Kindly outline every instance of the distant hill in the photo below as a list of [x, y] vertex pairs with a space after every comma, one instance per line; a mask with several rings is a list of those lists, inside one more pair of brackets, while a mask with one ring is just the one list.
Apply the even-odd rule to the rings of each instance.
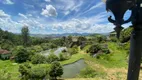
[[111, 33], [64, 33], [62, 34], [29, 34], [33, 37], [42, 37], [42, 38], [46, 37], [57, 38], [65, 36], [70, 36], [68, 35], [75, 36], [87, 36], [94, 35], [92, 36], [100, 34], [103, 35], [105, 35], [106, 36], [110, 34]]

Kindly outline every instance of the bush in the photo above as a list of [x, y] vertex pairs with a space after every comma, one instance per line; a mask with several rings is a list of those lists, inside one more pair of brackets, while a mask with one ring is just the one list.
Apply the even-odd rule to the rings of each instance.
[[69, 49], [69, 52], [71, 55], [76, 54], [79, 52], [78, 46], [74, 45], [76, 46], [73, 46], [73, 47]]
[[48, 55], [47, 60], [48, 63], [51, 63], [55, 61], [59, 61], [59, 58], [54, 54], [52, 53]]
[[111, 55], [107, 54], [99, 54], [95, 57], [98, 59], [106, 60], [107, 61], [111, 61], [112, 59], [111, 60]]
[[14, 45], [11, 41], [7, 40], [5, 42], [4, 40], [1, 44], [1, 48], [3, 49], [10, 50], [14, 47]]
[[67, 53], [60, 53], [59, 56], [60, 61], [68, 60], [70, 57], [71, 56]]
[[40, 54], [34, 54], [36, 55], [32, 56], [31, 61], [33, 64], [40, 64], [47, 63], [47, 58], [44, 56]]
[[30, 55], [26, 49], [26, 48], [23, 47], [23, 46], [19, 46], [15, 48], [12, 53], [14, 55], [15, 59], [15, 61], [19, 63], [26, 62], [28, 59], [29, 61], [29, 55]]
[[100, 50], [101, 50], [101, 46], [98, 44], [95, 44], [91, 45], [91, 46], [87, 52], [91, 53], [90, 54], [90, 55], [94, 55], [95, 54]]
[[52, 80], [57, 80], [57, 77], [61, 77], [61, 76], [63, 73], [63, 68], [59, 62], [53, 62], [51, 65], [51, 70], [49, 72], [50, 78], [51, 76]]
[[32, 68], [30, 74], [30, 80], [44, 80], [46, 77], [47, 80], [51, 77], [49, 77], [49, 73], [50, 67], [44, 66], [36, 66]]
[[101, 35], [97, 35], [96, 37], [96, 41], [100, 43], [102, 42], [106, 42], [106, 38], [107, 39], [105, 36]]
[[11, 80], [11, 74], [7, 72], [6, 71], [1, 69], [0, 72], [0, 80]]
[[43, 51], [42, 47], [38, 45], [34, 46], [33, 45], [33, 49], [36, 51], [34, 52], [39, 52]]
[[93, 78], [97, 76], [97, 72], [91, 68], [89, 67], [87, 67], [81, 71], [79, 75], [80, 77], [87, 78]]
[[130, 36], [133, 29], [133, 27], [129, 27], [125, 29], [121, 32], [120, 41], [123, 43], [128, 42], [130, 40]]
[[41, 46], [43, 49], [44, 50], [48, 50], [49, 48], [49, 47], [48, 43], [42, 43]]
[[19, 71], [21, 75], [21, 80], [43, 80], [44, 78], [49, 79], [49, 74], [50, 66], [40, 66], [42, 65], [38, 66], [40, 65], [36, 66], [34, 66], [32, 67], [29, 63], [26, 63], [19, 65]]
[[110, 38], [112, 42], [117, 42], [119, 40], [115, 37], [110, 37]]

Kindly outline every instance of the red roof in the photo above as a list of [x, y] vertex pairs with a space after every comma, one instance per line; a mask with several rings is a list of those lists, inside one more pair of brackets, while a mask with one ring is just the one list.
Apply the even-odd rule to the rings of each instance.
[[10, 51], [0, 49], [0, 54], [10, 54]]

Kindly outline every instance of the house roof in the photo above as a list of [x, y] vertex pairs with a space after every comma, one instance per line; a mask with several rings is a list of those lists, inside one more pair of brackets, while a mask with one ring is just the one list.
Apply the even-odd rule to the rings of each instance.
[[1, 49], [0, 50], [0, 54], [10, 54], [10, 51], [5, 50]]

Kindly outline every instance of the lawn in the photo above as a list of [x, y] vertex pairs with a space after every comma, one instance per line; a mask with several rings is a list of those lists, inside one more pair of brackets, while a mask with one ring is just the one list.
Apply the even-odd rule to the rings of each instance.
[[15, 63], [14, 63], [9, 60], [4, 61], [0, 60], [0, 70], [3, 70], [11, 74], [10, 76], [12, 77], [11, 80], [18, 80], [18, 76], [19, 74], [18, 70], [19, 64]]

